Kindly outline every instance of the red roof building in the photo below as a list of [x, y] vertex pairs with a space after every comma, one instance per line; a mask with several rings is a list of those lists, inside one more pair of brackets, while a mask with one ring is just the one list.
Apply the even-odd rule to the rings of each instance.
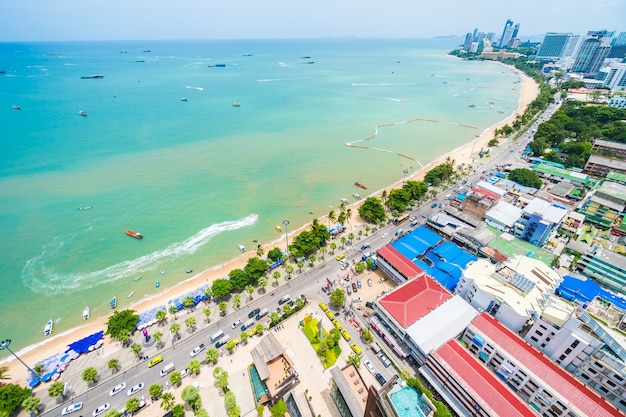
[[485, 364], [485, 369], [492, 369], [497, 376], [511, 386], [518, 396], [541, 414], [554, 415], [573, 415], [593, 417], [602, 417], [623, 415], [620, 411], [569, 373], [511, 331], [486, 312], [476, 317], [464, 332], [461, 339], [468, 347], [467, 352]]
[[390, 315], [402, 328], [406, 328], [431, 312], [452, 297], [450, 293], [433, 279], [424, 274], [419, 278], [413, 279], [402, 285], [387, 295], [378, 300], [378, 304], [384, 308], [386, 315]]
[[538, 415], [490, 371], [476, 360], [457, 340], [450, 340], [428, 356], [420, 372], [442, 392], [448, 403], [461, 415], [484, 416], [499, 416], [534, 417]]
[[[425, 275], [424, 271], [404, 256], [390, 244], [377, 251], [378, 260], [377, 261], [377, 266], [383, 270], [389, 276], [398, 282], [403, 282], [410, 279]], [[394, 276], [399, 274], [400, 275], [399, 279], [394, 278]]]

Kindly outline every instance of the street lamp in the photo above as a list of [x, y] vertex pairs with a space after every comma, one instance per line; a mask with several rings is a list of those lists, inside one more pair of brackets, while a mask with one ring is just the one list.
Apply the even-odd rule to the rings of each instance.
[[34, 379], [40, 379], [39, 375], [16, 355], [9, 347], [11, 343], [11, 339], [7, 339], [0, 342], [0, 350], [2, 350], [7, 349], [10, 353], [32, 373]]
[[283, 220], [283, 222], [282, 222], [285, 227], [286, 248], [287, 255], [288, 253], [289, 255], [288, 242], [288, 226], [290, 223], [290, 221], [288, 220]]
[[403, 171], [404, 176], [403, 179], [403, 184], [405, 183], [406, 175], [408, 174], [409, 170], [405, 168]]

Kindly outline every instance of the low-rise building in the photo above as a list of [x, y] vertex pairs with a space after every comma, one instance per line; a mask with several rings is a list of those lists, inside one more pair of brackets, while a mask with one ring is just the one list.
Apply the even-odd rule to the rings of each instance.
[[502, 201], [500, 201], [484, 214], [484, 221], [489, 225], [503, 232], [508, 232], [512, 231], [516, 223], [523, 213], [522, 209], [512, 204]]
[[621, 173], [626, 173], [626, 161], [620, 159], [607, 157], [593, 154], [591, 154], [585, 166], [584, 171], [592, 175], [601, 176], [605, 176], [608, 172], [615, 171]]
[[341, 417], [363, 417], [365, 410], [365, 406], [367, 402], [368, 390], [365, 382], [354, 364], [351, 363], [343, 368], [336, 366], [331, 369], [331, 377], [330, 395], [334, 402]]
[[584, 223], [585, 217], [583, 214], [573, 211], [569, 211], [566, 215], [561, 225], [561, 229], [563, 234], [570, 237], [574, 237], [579, 236], [580, 230]]
[[604, 286], [620, 293], [624, 293], [626, 289], [626, 256], [603, 248], [597, 245], [593, 245], [586, 252], [582, 254], [575, 266], [575, 270], [599, 283]]
[[540, 198], [534, 198], [530, 203], [523, 208], [523, 212], [515, 226], [514, 235], [537, 246], [542, 246], [550, 236], [560, 225], [568, 211], [566, 208], [558, 204], [554, 204]]

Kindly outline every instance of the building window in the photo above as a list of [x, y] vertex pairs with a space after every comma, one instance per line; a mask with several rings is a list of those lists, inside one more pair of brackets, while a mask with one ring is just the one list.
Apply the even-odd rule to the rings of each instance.
[[534, 336], [533, 335], [530, 339], [535, 342], [538, 342], [538, 339]]

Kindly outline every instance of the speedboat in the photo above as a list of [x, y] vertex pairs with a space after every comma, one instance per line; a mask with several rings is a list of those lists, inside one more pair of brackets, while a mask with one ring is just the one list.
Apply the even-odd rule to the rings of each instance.
[[362, 198], [362, 196], [361, 195], [357, 193], [353, 193], [353, 195], [352, 193], [353, 197], [357, 199], [357, 200], [361, 200]]
[[80, 110], [79, 113], [79, 115], [84, 117], [88, 115], [87, 114], [85, 111]]
[[21, 110], [21, 106], [17, 105], [13, 105], [12, 108], [12, 109], [17, 110]]
[[240, 107], [240, 103], [236, 102], [235, 102], [231, 105], [234, 107]]
[[193, 271], [194, 270], [190, 269], [185, 272], [188, 274], [189, 274], [193, 272]]
[[277, 232], [281, 232], [282, 230], [280, 226], [276, 225], [275, 224], [275, 229]]
[[130, 236], [138, 239], [142, 239], [143, 237], [141, 233], [130, 230], [125, 230], [125, 233]]
[[160, 271], [160, 274], [164, 274], [165, 272], [165, 270], [164, 269], [160, 269], [159, 273]]
[[354, 185], [363, 189], [367, 189], [367, 187], [361, 183], [357, 181], [356, 182], [355, 180]]
[[116, 297], [113, 297], [110, 301], [109, 303], [111, 308], [114, 309], [115, 309], [117, 305], [117, 301]]
[[90, 313], [89, 307], [87, 306], [86, 306], [83, 311], [83, 319], [85, 320], [89, 319]]
[[182, 97], [180, 100], [184, 102], [187, 102], [189, 100], [185, 97]]
[[245, 247], [243, 245], [239, 244], [238, 246], [239, 250], [243, 253], [247, 252], [246, 251]]
[[127, 295], [127, 298], [130, 298], [134, 295], [134, 291], [130, 293]]
[[88, 210], [92, 209], [92, 206], [85, 206], [87, 207], [82, 207], [78, 209], [80, 210]]
[[340, 201], [344, 204], [349, 204], [349, 201], [348, 200], [344, 198], [340, 198]]
[[142, 279], [143, 276], [141, 275], [139, 276], [138, 276], [133, 280], [137, 281], [141, 279]]
[[44, 329], [44, 334], [45, 336], [49, 336], [51, 334], [53, 326], [53, 324], [52, 320], [49, 320], [45, 326]]

